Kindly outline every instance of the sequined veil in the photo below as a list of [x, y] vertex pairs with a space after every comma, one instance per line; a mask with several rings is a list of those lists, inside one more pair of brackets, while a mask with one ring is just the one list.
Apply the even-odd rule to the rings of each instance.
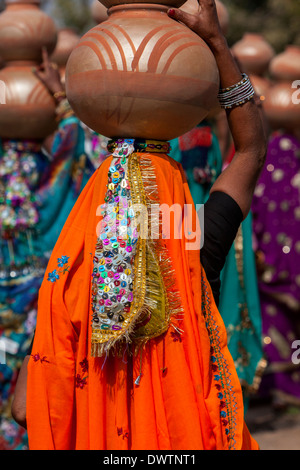
[[[174, 272], [166, 251], [159, 236], [161, 230], [159, 216], [154, 227], [153, 220], [149, 220], [150, 210], [149, 206], [159, 202], [154, 170], [149, 159], [144, 158], [140, 161], [136, 152], [145, 153], [150, 151], [165, 154], [169, 149], [169, 144], [152, 141], [125, 139], [110, 142], [108, 147], [112, 152], [112, 162], [109, 169], [107, 190], [105, 204], [101, 206], [103, 219], [99, 231], [94, 260], [92, 297], [93, 307], [93, 325], [92, 342], [94, 355], [101, 355], [122, 339], [130, 343], [133, 334], [135, 344], [144, 342], [165, 332], [173, 318], [181, 312], [179, 293], [174, 288]], [[149, 223], [156, 236], [150, 238], [148, 233]]]

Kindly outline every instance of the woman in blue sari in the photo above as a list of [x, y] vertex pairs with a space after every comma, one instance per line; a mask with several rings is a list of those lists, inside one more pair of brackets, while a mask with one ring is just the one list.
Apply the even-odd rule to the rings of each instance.
[[0, 230], [1, 234], [0, 247], [0, 449], [13, 450], [27, 448], [27, 436], [23, 428], [19, 427], [11, 417], [10, 408], [18, 373], [31, 342], [36, 322], [36, 308], [38, 293], [50, 254], [64, 224], [82, 188], [95, 169], [84, 153], [84, 132], [79, 121], [72, 111], [65, 98], [58, 71], [48, 63], [48, 57], [44, 54], [44, 67], [35, 72], [47, 86], [52, 94], [56, 93], [58, 126], [56, 133], [45, 142], [9, 140], [0, 140]]

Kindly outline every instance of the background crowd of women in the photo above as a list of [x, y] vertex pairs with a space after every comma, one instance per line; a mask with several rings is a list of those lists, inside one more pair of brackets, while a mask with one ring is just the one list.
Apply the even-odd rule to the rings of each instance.
[[[227, 328], [229, 349], [233, 357], [243, 389], [246, 409], [252, 397], [267, 397], [275, 407], [300, 406], [300, 370], [298, 365], [292, 363], [292, 343], [300, 337], [300, 142], [299, 117], [291, 118], [292, 112], [286, 112], [282, 97], [292, 92], [292, 84], [300, 75], [300, 49], [292, 45], [278, 55], [260, 35], [246, 34], [231, 50], [243, 70], [251, 76], [269, 139], [267, 161], [256, 189], [251, 213], [242, 224], [223, 269], [219, 309]], [[51, 251], [66, 219], [84, 185], [107, 155], [106, 146], [108, 139], [93, 132], [81, 123], [58, 92], [56, 96], [56, 129], [40, 146], [32, 139], [13, 138], [1, 142], [0, 151], [0, 337], [2, 353], [5, 352], [5, 362], [0, 365], [0, 449], [27, 449], [26, 431], [15, 423], [11, 416], [10, 407], [19, 370], [30, 345], [35, 327], [38, 292]], [[195, 204], [205, 204], [213, 182], [234, 156], [234, 149], [223, 111], [216, 109], [196, 128], [171, 142], [171, 156], [183, 165]], [[72, 31], [59, 31], [56, 49], [51, 57], [63, 89], [64, 68], [68, 55], [79, 39]], [[228, 26], [228, 16], [220, 11], [220, 17], [225, 33]], [[185, 9], [194, 9], [193, 0], [188, 0]], [[39, 69], [33, 72], [41, 80], [45, 77]], [[51, 81], [44, 81], [52, 94]], [[105, 14], [101, 17], [94, 17], [98, 21], [105, 19]]]

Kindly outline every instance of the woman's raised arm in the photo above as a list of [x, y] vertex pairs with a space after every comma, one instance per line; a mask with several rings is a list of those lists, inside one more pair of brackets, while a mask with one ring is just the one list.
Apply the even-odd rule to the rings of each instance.
[[[265, 161], [267, 142], [261, 117], [254, 99], [244, 100], [247, 95], [247, 85], [249, 94], [249, 84], [235, 88], [233, 93], [223, 94], [223, 102], [234, 103], [231, 107], [226, 109], [227, 117], [234, 143], [236, 152], [235, 156], [231, 163], [217, 179], [210, 192], [221, 191], [226, 193], [234, 199], [242, 210], [244, 218], [246, 217], [250, 209], [254, 190], [259, 176]], [[219, 69], [221, 89], [229, 89], [243, 80], [242, 74], [231, 53], [219, 24], [216, 7], [214, 0], [199, 0], [200, 9], [198, 14], [192, 15], [177, 9], [172, 9], [168, 11], [170, 17], [186, 25], [203, 39], [210, 48], [214, 55]], [[238, 99], [241, 92], [239, 103], [235, 103]], [[245, 101], [241, 106], [240, 101]]]

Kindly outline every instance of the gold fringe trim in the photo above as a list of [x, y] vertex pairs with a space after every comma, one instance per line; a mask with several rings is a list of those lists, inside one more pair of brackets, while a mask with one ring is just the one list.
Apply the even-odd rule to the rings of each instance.
[[[182, 305], [180, 293], [176, 285], [176, 274], [172, 265], [172, 261], [162, 237], [161, 222], [161, 215], [153, 222], [150, 217], [152, 204], [160, 205], [159, 192], [155, 172], [151, 158], [143, 154], [132, 153], [128, 158], [128, 177], [130, 184], [132, 204], [136, 207], [147, 208], [147, 214], [140, 217], [138, 228], [140, 235], [137, 245], [134, 266], [133, 301], [130, 313], [123, 323], [127, 328], [116, 332], [108, 332], [105, 340], [105, 331], [94, 328], [92, 332], [92, 356], [100, 357], [111, 353], [121, 355], [125, 346], [133, 343], [135, 347], [133, 353], [138, 354], [148, 341], [163, 334], [172, 326], [180, 334], [184, 333], [179, 326], [184, 311]], [[136, 217], [142, 216], [137, 210]], [[143, 326], [143, 320], [147, 321]]]
[[[151, 339], [159, 336], [166, 332], [171, 325], [180, 334], [184, 332], [178, 327], [185, 309], [182, 306], [181, 296], [176, 284], [176, 274], [172, 264], [172, 260], [162, 238], [161, 215], [153, 221], [149, 216], [148, 230], [152, 237], [147, 239], [147, 287], [145, 300], [145, 304], [150, 305], [154, 300], [156, 303], [156, 308], [152, 310], [152, 315], [149, 323], [134, 333], [134, 341], [137, 345], [137, 348], [145, 344]], [[160, 200], [155, 171], [151, 158], [142, 154], [138, 157], [147, 202], [148, 212], [150, 213], [152, 205], [160, 206]]]
[[[114, 333], [109, 331], [105, 340], [105, 331], [93, 327], [92, 336], [92, 356], [100, 357], [116, 347], [120, 342], [131, 343], [134, 330], [137, 322], [146, 312], [144, 305], [145, 301], [146, 285], [146, 238], [140, 236], [137, 245], [134, 263], [134, 277], [133, 300], [130, 312], [122, 324], [126, 327], [121, 330]], [[130, 183], [131, 193], [131, 198], [133, 203], [142, 207], [146, 207], [146, 201], [141, 176], [139, 172], [139, 166], [133, 165], [134, 161], [134, 153], [128, 157], [128, 175]], [[136, 228], [141, 234], [145, 233], [147, 220], [142, 217], [140, 225]], [[136, 213], [136, 218], [140, 215]]]

